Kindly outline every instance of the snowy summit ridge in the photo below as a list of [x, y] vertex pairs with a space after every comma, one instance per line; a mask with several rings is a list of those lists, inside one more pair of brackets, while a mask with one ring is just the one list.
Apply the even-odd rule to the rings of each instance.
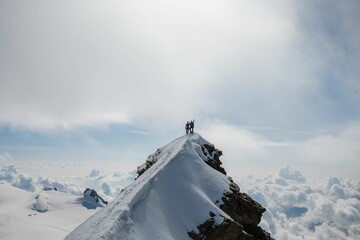
[[[119, 194], [109, 205], [99, 211], [78, 227], [65, 238], [66, 240], [93, 239], [125, 239], [129, 240], [154, 239], [201, 239], [206, 236], [210, 239], [222, 239], [215, 236], [225, 235], [222, 231], [226, 230], [230, 236], [236, 234], [236, 238], [227, 239], [270, 239], [269, 235], [257, 226], [265, 209], [245, 194], [240, 195], [238, 186], [223, 172], [215, 169], [210, 162], [219, 157], [216, 151], [208, 152], [214, 149], [213, 145], [196, 133], [193, 133], [176, 139], [158, 150], [154, 154], [150, 155], [147, 164], [143, 165], [138, 168], [139, 177]], [[251, 214], [244, 213], [249, 207]], [[240, 197], [244, 200], [242, 204], [238, 202]], [[246, 221], [243, 227], [239, 222]], [[253, 233], [246, 232], [248, 228]]]

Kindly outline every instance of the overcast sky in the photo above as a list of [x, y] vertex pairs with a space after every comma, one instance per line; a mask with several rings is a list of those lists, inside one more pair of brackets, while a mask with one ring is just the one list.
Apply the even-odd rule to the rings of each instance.
[[360, 1], [229, 1], [225, 0], [173, 1], [165, 0], [145, 1], [32, 1], [0, 0], [0, 160], [102, 160], [130, 161], [139, 164], [153, 151], [182, 134], [185, 121], [195, 117], [197, 131], [224, 151], [225, 163], [235, 171], [245, 166], [277, 168], [284, 164], [295, 165], [306, 174], [315, 175], [328, 174], [360, 178], [356, 170], [360, 168], [360, 27]]

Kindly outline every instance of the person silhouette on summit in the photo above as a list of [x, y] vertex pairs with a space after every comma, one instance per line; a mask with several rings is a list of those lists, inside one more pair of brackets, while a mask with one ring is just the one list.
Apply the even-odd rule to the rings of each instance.
[[186, 134], [188, 134], [190, 129], [190, 124], [188, 120], [187, 123], [185, 125]]
[[194, 129], [194, 120], [192, 120], [189, 125], [190, 129], [190, 133], [193, 133]]

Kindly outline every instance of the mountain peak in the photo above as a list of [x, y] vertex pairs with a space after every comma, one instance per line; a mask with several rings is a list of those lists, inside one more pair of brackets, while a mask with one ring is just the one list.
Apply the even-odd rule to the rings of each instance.
[[[221, 151], [217, 149], [213, 145], [198, 134], [194, 133], [185, 135], [172, 141], [149, 156], [145, 163], [138, 168], [138, 178], [126, 188], [106, 207], [102, 209], [68, 235], [65, 239], [146, 239], [202, 239], [205, 235], [210, 237], [225, 233], [220, 232], [227, 229], [235, 231], [238, 237], [243, 236], [247, 237], [257, 235], [256, 238], [270, 239], [267, 233], [257, 226], [265, 209], [245, 194], [239, 192], [239, 186], [227, 177], [219, 159]], [[233, 238], [237, 239], [252, 239], [250, 238]], [[240, 225], [243, 221], [247, 226]], [[249, 213], [242, 212], [248, 209]]]

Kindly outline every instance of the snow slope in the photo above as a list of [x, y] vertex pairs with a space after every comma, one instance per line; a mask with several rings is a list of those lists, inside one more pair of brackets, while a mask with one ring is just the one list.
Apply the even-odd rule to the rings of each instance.
[[62, 239], [70, 232], [82, 222], [94, 214], [97, 210], [86, 209], [81, 203], [81, 198], [68, 194], [55, 191], [42, 191], [39, 193], [31, 193], [6, 184], [0, 184], [0, 239], [13, 240], [26, 239], [49, 240]]
[[[210, 144], [197, 133], [181, 137], [161, 148], [155, 164], [151, 167], [121, 193], [106, 207], [100, 210], [66, 237], [65, 240], [94, 239], [125, 239], [129, 240], [154, 239], [189, 239], [187, 232], [195, 230], [197, 226], [209, 218], [209, 211], [214, 212], [217, 216], [221, 215], [230, 218], [227, 214], [222, 211], [219, 207], [223, 193], [229, 191], [229, 181], [226, 176], [210, 167], [204, 162], [206, 158], [202, 152], [201, 145]], [[217, 222], [221, 222], [222, 218], [218, 217]]]

